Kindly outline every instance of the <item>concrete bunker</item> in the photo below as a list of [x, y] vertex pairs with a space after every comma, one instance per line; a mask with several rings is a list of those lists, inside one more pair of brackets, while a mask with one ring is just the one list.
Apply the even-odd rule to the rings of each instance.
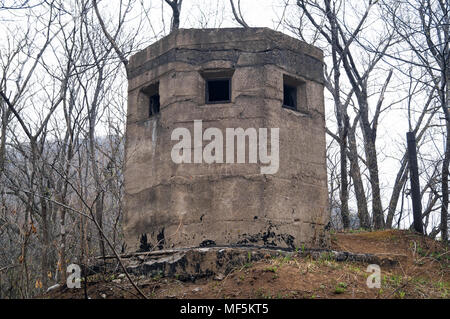
[[[228, 29], [181, 29], [158, 41], [132, 57], [128, 66], [128, 103], [124, 176], [125, 180], [125, 205], [124, 228], [128, 250], [181, 248], [217, 245], [243, 245], [272, 246], [295, 249], [303, 245], [313, 248], [327, 245], [326, 226], [328, 222], [325, 145], [325, 130], [323, 84], [323, 55], [319, 49], [283, 34], [266, 28], [232, 28]], [[228, 128], [279, 128], [279, 170], [274, 174], [260, 174], [260, 163], [249, 163], [250, 154], [245, 153], [246, 163], [174, 163], [170, 156], [174, 142], [170, 138], [174, 128], [183, 127], [193, 131], [195, 120], [201, 120], [203, 133], [209, 128], [217, 128], [224, 131]], [[203, 146], [192, 142], [192, 152]]]

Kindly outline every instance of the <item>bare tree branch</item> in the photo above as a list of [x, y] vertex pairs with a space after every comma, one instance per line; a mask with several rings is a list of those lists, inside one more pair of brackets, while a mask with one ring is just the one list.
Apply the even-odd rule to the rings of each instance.
[[238, 0], [238, 10], [236, 10], [233, 0], [230, 0], [230, 5], [231, 3], [232, 10], [234, 17], [239, 24], [245, 28], [249, 28], [249, 25], [246, 23], [242, 14], [240, 4], [240, 0]]

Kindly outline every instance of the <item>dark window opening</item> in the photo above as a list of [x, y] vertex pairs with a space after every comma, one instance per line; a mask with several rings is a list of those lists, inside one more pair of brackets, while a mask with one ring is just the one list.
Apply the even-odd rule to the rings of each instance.
[[160, 103], [159, 86], [159, 82], [154, 84], [153, 84], [146, 87], [142, 89], [142, 93], [144, 94], [144, 102], [145, 112], [145, 116], [151, 117], [155, 115], [160, 113]]
[[299, 78], [295, 78], [285, 74], [283, 76], [283, 100], [282, 107], [299, 112], [307, 112], [308, 108], [306, 89], [307, 88], [307, 84], [305, 80]]
[[283, 107], [289, 108], [292, 109], [297, 110], [297, 87], [285, 84], [283, 86], [284, 95], [283, 100]]
[[155, 94], [149, 97], [149, 115], [150, 117], [160, 112], [160, 98], [159, 94]]
[[231, 102], [231, 83], [230, 79], [216, 79], [212, 80], [206, 80], [206, 103], [210, 103]]

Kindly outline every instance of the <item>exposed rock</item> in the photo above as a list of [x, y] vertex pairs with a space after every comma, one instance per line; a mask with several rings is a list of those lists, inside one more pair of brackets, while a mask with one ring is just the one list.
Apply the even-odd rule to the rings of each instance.
[[[394, 265], [398, 263], [398, 259], [393, 256], [379, 256], [372, 254], [360, 254], [341, 251], [328, 250], [304, 249], [298, 252], [286, 249], [281, 249], [265, 247], [258, 247], [245, 246], [241, 247], [216, 247], [166, 250], [143, 253], [129, 254], [122, 257], [125, 265], [128, 272], [137, 276], [142, 279], [154, 276], [173, 277], [181, 281], [194, 281], [201, 278], [211, 277], [219, 281], [224, 279], [226, 275], [235, 269], [259, 260], [281, 256], [291, 256], [296, 255], [300, 257], [309, 257], [315, 259], [321, 259], [334, 260], [340, 262], [361, 262], [369, 264], [390, 265]], [[120, 282], [122, 279], [116, 279], [112, 282]], [[113, 259], [111, 255], [108, 259]]]
[[47, 293], [48, 292], [57, 288], [60, 287], [60, 284], [56, 284], [52, 286], [51, 286], [47, 289]]
[[221, 273], [217, 274], [214, 278], [214, 280], [221, 281], [226, 277]]
[[220, 274], [227, 274], [236, 267], [255, 261], [262, 259], [268, 252], [273, 256], [279, 255], [284, 251], [272, 249], [255, 249], [244, 247], [237, 248], [229, 247], [212, 247], [208, 248], [199, 248], [172, 250], [156, 252], [153, 254], [150, 253], [146, 255], [145, 261], [142, 261], [142, 255], [138, 258], [132, 257], [127, 260], [127, 271], [136, 275], [144, 274], [148, 276], [163, 275], [163, 276], [176, 277], [180, 280], [185, 281], [193, 281], [199, 278], [214, 276]]

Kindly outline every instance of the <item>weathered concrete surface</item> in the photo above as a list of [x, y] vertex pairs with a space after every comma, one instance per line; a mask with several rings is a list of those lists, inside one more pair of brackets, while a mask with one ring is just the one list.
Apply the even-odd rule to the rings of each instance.
[[[138, 250], [140, 236], [146, 233], [150, 248], [195, 247], [205, 243], [218, 245], [239, 244], [265, 245], [294, 248], [304, 244], [308, 247], [320, 247], [329, 244], [325, 227], [328, 223], [325, 146], [325, 130], [322, 69], [322, 52], [316, 48], [280, 33], [265, 28], [235, 29], [178, 30], [133, 56], [127, 68], [129, 80], [125, 170], [125, 207], [124, 228], [128, 251]], [[193, 120], [203, 120], [203, 130], [213, 126], [225, 132], [225, 128], [280, 128], [280, 167], [275, 175], [261, 175], [259, 164], [174, 164], [169, 153], [176, 141], [171, 141], [171, 132], [178, 127], [186, 127], [193, 133]], [[205, 104], [205, 81], [201, 74], [206, 71], [233, 70], [231, 103], [217, 104]], [[283, 99], [283, 75], [306, 83], [306, 102], [299, 106], [299, 113], [281, 107]], [[159, 115], [148, 118], [148, 107], [141, 89], [158, 82], [161, 110]]]

